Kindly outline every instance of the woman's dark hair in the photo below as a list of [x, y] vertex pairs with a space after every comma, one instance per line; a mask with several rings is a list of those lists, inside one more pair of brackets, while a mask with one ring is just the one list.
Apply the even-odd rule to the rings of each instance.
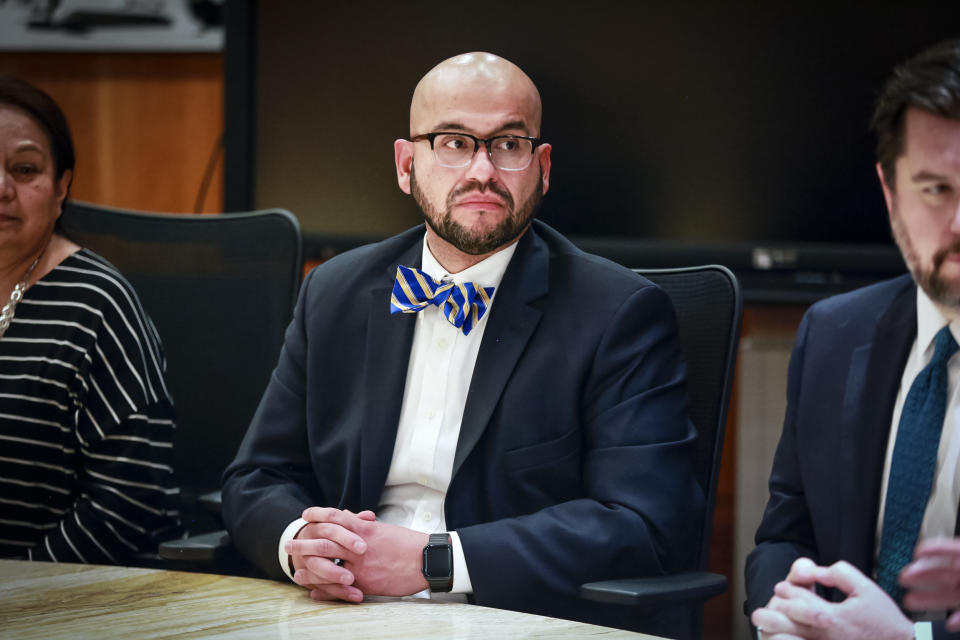
[[23, 80], [8, 74], [0, 73], [0, 106], [12, 106], [28, 114], [44, 129], [48, 136], [53, 158], [56, 178], [61, 178], [66, 170], [74, 170], [75, 158], [73, 142], [67, 121], [61, 109], [50, 96]]
[[942, 42], [923, 51], [895, 68], [892, 75], [884, 86], [879, 97], [872, 120], [871, 126], [877, 137], [877, 158], [887, 182], [893, 189], [896, 161], [903, 152], [904, 142], [905, 114], [908, 108], [917, 108], [931, 114], [953, 119], [960, 119], [960, 38]]

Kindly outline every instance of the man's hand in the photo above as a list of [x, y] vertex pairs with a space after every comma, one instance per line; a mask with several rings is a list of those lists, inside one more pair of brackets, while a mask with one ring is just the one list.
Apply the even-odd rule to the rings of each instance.
[[[305, 510], [301, 516], [311, 524], [303, 528], [297, 538], [286, 545], [287, 552], [305, 558], [304, 572], [295, 564], [296, 571], [294, 578], [297, 583], [311, 588], [311, 597], [317, 600], [341, 599], [358, 602], [366, 595], [402, 596], [414, 594], [429, 587], [421, 572], [422, 552], [429, 540], [430, 535], [376, 521], [372, 512], [366, 511], [359, 514], [328, 508], [312, 507]], [[343, 560], [342, 566], [335, 565], [334, 558]], [[309, 540], [299, 540], [305, 532]]]
[[[917, 545], [914, 555], [915, 559], [901, 571], [899, 578], [900, 583], [907, 591], [903, 602], [907, 608], [915, 611], [953, 609], [960, 609], [960, 538], [937, 538], [923, 541]], [[956, 611], [947, 619], [946, 628], [951, 631], [960, 631], [960, 611]]]
[[[763, 638], [803, 638], [814, 637], [814, 629], [808, 626], [792, 620], [775, 608], [779, 602], [778, 596], [774, 595], [765, 607], [757, 610], [751, 616], [751, 620], [756, 627], [764, 631]], [[810, 558], [799, 558], [792, 564], [791, 569], [785, 581], [796, 587], [806, 589], [813, 593], [816, 585], [815, 574], [818, 567]]]
[[[773, 596], [767, 606], [755, 611], [751, 617], [752, 622], [763, 630], [763, 640], [783, 640], [801, 638], [809, 640], [912, 640], [914, 633], [913, 623], [904, 616], [891, 598], [878, 586], [849, 563], [839, 562], [829, 567], [818, 567], [806, 558], [794, 563], [787, 580], [777, 584]], [[848, 596], [843, 602], [833, 603], [826, 601], [811, 590], [807, 584], [811, 579], [818, 584], [839, 589]]]
[[818, 573], [821, 568], [809, 558], [798, 558], [792, 565], [790, 571], [785, 579], [786, 581], [795, 586], [802, 587], [814, 591], [817, 583], [817, 577]]
[[366, 553], [369, 545], [355, 531], [359, 523], [373, 521], [376, 516], [370, 511], [364, 511], [358, 514], [333, 508], [311, 507], [304, 512], [303, 516], [309, 523], [300, 530], [294, 539], [286, 543], [285, 550], [290, 556], [294, 569], [293, 579], [296, 583], [311, 589], [311, 598], [318, 600], [329, 600], [336, 599], [359, 602], [363, 599], [364, 593], [354, 585], [355, 577], [351, 571], [338, 564], [336, 560], [352, 560]]
[[344, 567], [350, 570], [355, 577], [354, 585], [368, 595], [399, 596], [411, 595], [428, 588], [429, 584], [422, 574], [422, 551], [429, 541], [428, 534], [381, 522], [363, 522], [357, 530], [368, 544], [368, 552], [345, 560]]

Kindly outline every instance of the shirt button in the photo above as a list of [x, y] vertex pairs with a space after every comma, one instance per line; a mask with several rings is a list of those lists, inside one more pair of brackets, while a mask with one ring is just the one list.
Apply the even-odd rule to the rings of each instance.
[[434, 410], [430, 410], [426, 412], [426, 416], [428, 420], [433, 420], [436, 416], [436, 411]]
[[449, 345], [449, 341], [445, 338], [441, 338], [437, 343], [437, 347], [442, 350], [445, 350]]
[[428, 522], [432, 520], [432, 516], [431, 512], [425, 512], [422, 517], [423, 517], [423, 520]]
[[420, 485], [427, 486], [429, 481], [426, 475], [420, 475], [418, 476], [417, 481]]

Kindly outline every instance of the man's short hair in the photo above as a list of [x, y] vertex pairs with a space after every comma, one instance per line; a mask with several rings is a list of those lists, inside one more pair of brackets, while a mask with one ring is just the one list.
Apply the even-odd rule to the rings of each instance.
[[905, 112], [912, 107], [940, 116], [960, 120], [960, 38], [944, 41], [925, 50], [895, 68], [880, 94], [870, 126], [877, 136], [877, 157], [888, 185], [893, 189], [896, 161], [903, 152]]

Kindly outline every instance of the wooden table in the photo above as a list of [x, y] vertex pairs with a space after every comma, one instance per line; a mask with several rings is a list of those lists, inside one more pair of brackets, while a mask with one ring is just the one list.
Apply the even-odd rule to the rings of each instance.
[[405, 599], [357, 604], [312, 602], [300, 586], [272, 581], [206, 574], [120, 567], [0, 560], [0, 638], [5, 640], [137, 638], [274, 639], [394, 639], [550, 638], [655, 639], [651, 636], [564, 620], [464, 604]]

